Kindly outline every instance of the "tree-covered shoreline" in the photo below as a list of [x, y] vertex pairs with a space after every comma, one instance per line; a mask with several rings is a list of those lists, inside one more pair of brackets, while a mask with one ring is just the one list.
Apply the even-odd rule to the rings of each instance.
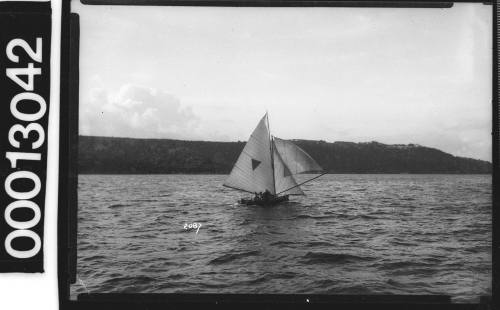
[[[226, 142], [192, 141], [165, 139], [144, 139], [86, 136], [79, 136], [78, 147], [78, 173], [83, 174], [228, 174], [244, 146], [246, 142]], [[491, 174], [492, 164], [486, 161], [455, 156], [433, 148], [413, 144], [403, 145], [391, 145], [374, 142], [357, 143], [351, 142], [331, 142], [307, 140], [293, 140], [295, 144], [302, 148], [308, 153], [329, 173], [368, 173], [372, 174], [383, 173], [454, 174]]]

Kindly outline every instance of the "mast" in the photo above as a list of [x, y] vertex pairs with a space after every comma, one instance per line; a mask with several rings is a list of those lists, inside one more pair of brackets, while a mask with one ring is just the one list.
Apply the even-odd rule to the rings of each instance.
[[276, 187], [274, 167], [273, 141], [273, 137], [272, 137], [269, 124], [269, 120], [267, 111], [266, 110], [267, 128], [268, 126], [269, 135], [270, 147], [271, 163], [273, 179], [274, 194], [277, 195], [276, 191]]

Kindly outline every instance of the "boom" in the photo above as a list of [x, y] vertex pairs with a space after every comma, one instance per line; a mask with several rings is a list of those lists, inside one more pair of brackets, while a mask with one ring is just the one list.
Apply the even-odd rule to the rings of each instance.
[[301, 183], [289, 188], [278, 193], [275, 195], [278, 195], [282, 193], [297, 187], [299, 187], [299, 186], [311, 181], [324, 175], [328, 173], [323, 173], [315, 177]]

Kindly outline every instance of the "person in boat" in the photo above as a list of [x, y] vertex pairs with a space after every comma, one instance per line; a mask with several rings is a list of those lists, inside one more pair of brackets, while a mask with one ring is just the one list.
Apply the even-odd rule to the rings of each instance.
[[265, 189], [267, 190], [262, 194], [262, 200], [264, 200], [266, 202], [270, 201], [272, 197], [272, 194], [268, 191], [270, 190]]
[[254, 201], [261, 200], [262, 198], [262, 192], [255, 192], [255, 194]]

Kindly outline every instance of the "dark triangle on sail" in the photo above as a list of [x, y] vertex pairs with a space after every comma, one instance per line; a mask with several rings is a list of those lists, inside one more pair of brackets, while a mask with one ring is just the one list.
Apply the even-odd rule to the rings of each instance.
[[286, 164], [284, 166], [284, 172], [283, 170], [284, 177], [288, 177], [292, 175], [292, 172], [291, 174], [290, 170]]
[[254, 170], [260, 165], [261, 161], [251, 158], [253, 159], [251, 159], [252, 163], [252, 170]]
[[305, 195], [297, 183], [292, 174], [290, 169], [287, 165], [283, 160], [281, 156], [278, 152], [274, 146], [273, 151], [275, 181], [275, 185], [276, 193], [280, 193], [284, 195]]

